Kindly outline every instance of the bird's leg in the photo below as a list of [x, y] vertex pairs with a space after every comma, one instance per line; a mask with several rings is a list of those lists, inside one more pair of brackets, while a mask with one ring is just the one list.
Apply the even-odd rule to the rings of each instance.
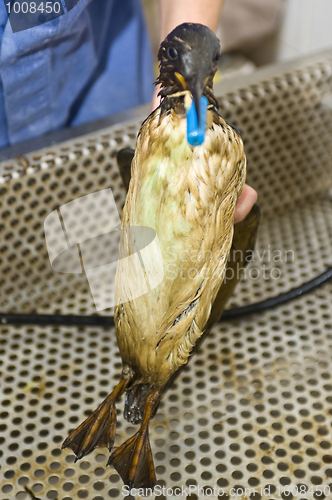
[[124, 392], [130, 381], [132, 376], [128, 371], [124, 370], [121, 379], [114, 389], [90, 416], [73, 431], [70, 434], [63, 443], [62, 449], [69, 447], [76, 455], [75, 462], [91, 452], [97, 447], [107, 447], [110, 451], [114, 443], [116, 428], [116, 411], [115, 402]]
[[113, 452], [110, 457], [107, 465], [112, 465], [117, 471], [125, 484], [130, 488], [154, 488], [156, 478], [151, 449], [149, 441], [149, 423], [155, 409], [159, 402], [160, 394], [160, 390], [153, 390], [147, 398], [145, 406], [144, 414], [141, 426], [138, 432], [131, 437]]

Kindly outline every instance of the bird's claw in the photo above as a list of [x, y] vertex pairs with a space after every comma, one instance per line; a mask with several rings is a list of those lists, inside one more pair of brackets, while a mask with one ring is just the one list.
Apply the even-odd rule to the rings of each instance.
[[125, 442], [113, 452], [108, 461], [107, 465], [112, 465], [120, 475], [124, 483], [128, 486], [129, 490], [133, 488], [149, 488], [153, 489], [155, 485], [156, 479], [151, 449], [149, 441], [148, 427], [144, 426], [134, 435]]
[[75, 462], [91, 452], [98, 447], [107, 447], [111, 452], [114, 442], [116, 427], [116, 410], [114, 402], [110, 402], [106, 399], [85, 421], [66, 438], [62, 445], [62, 449], [69, 448], [76, 454]]

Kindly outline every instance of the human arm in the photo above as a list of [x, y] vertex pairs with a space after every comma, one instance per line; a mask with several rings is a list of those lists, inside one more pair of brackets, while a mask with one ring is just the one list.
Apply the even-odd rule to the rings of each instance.
[[[186, 22], [190, 22], [204, 24], [214, 31], [217, 29], [224, 0], [159, 0], [160, 14], [160, 43], [176, 26]], [[160, 104], [160, 98], [158, 97], [159, 87], [156, 87], [152, 101], [152, 109], [154, 109]]]
[[159, 0], [160, 10], [160, 42], [166, 37], [169, 32], [173, 30], [176, 26], [185, 22], [200, 23], [206, 25], [215, 32], [218, 26], [224, 0]]

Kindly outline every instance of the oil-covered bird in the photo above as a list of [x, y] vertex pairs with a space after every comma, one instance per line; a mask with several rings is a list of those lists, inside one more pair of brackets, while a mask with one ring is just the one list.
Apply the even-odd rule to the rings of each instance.
[[[221, 54], [220, 42], [210, 29], [200, 24], [185, 23], [175, 28], [162, 43], [158, 54], [160, 72], [157, 82], [160, 86], [161, 105], [146, 119], [139, 131], [135, 153], [131, 163], [131, 177], [122, 217], [122, 226], [146, 226], [154, 229], [158, 236], [165, 274], [160, 284], [141, 297], [121, 303], [115, 310], [115, 328], [123, 366], [121, 379], [112, 392], [86, 420], [68, 436], [63, 445], [72, 449], [79, 460], [97, 447], [106, 446], [111, 450], [114, 442], [116, 425], [116, 400], [126, 391], [124, 418], [135, 424], [140, 424], [139, 430], [112, 453], [109, 460], [129, 487], [153, 487], [156, 479], [149, 439], [149, 422], [154, 415], [165, 387], [175, 373], [185, 364], [212, 324], [220, 318], [223, 309], [238, 280], [238, 272], [229, 281], [224, 281], [226, 267], [243, 266], [246, 250], [253, 248], [259, 217], [257, 206], [234, 230], [233, 218], [236, 203], [244, 185], [246, 174], [246, 159], [241, 136], [218, 114], [218, 103], [213, 92], [213, 80]], [[194, 109], [198, 129], [206, 112], [206, 127], [203, 144], [192, 145], [188, 137], [191, 126], [188, 122], [189, 109]], [[126, 284], [131, 282], [132, 276], [124, 271], [116, 277], [119, 293], [125, 294]], [[129, 152], [119, 155], [120, 163], [130, 163], [131, 157]], [[232, 254], [232, 247], [243, 252]]]

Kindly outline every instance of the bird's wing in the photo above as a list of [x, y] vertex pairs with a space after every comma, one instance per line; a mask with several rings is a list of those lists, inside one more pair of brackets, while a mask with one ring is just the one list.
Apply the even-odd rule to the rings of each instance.
[[119, 150], [117, 154], [117, 161], [120, 173], [125, 189], [128, 191], [131, 175], [131, 166], [135, 151], [131, 148], [124, 148], [120, 150]]
[[258, 229], [261, 215], [261, 211], [259, 205], [255, 204], [246, 218], [234, 226], [234, 234], [231, 249], [229, 255], [225, 277], [221, 285], [213, 305], [210, 317], [206, 327], [207, 331], [219, 320], [226, 305], [233, 293], [237, 284], [240, 280], [243, 269], [248, 265], [255, 247]]

